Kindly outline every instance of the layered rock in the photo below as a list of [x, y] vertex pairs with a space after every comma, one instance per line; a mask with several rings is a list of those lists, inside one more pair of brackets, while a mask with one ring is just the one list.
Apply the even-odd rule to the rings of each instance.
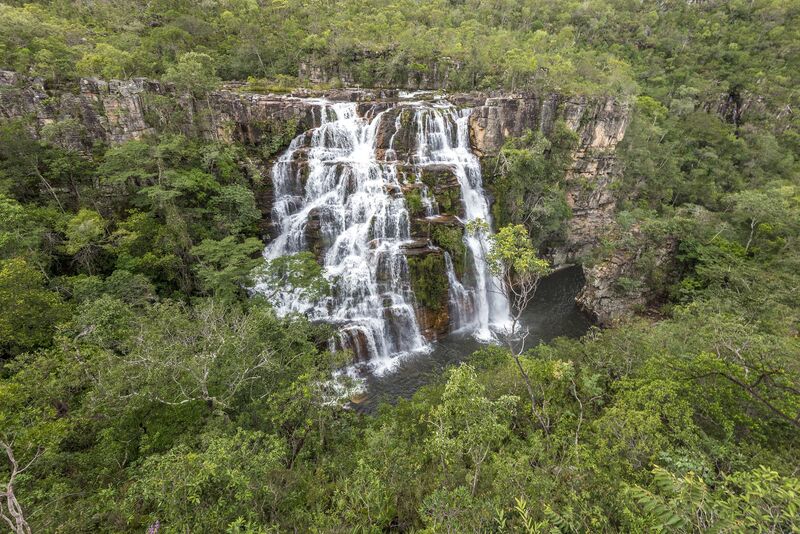
[[422, 239], [416, 239], [417, 246], [412, 245], [406, 248], [406, 253], [409, 270], [409, 279], [417, 300], [416, 315], [421, 333], [427, 340], [435, 340], [449, 333], [450, 325], [448, 294], [448, 282], [443, 251], [440, 247], [432, 246], [428, 240]]
[[568, 223], [566, 244], [550, 252], [556, 267], [578, 261], [595, 247], [613, 219], [615, 204], [611, 186], [617, 176], [615, 148], [624, 135], [631, 115], [628, 106], [614, 99], [564, 99], [554, 94], [543, 98], [533, 95], [510, 95], [487, 99], [484, 105], [476, 108], [470, 118], [471, 142], [476, 153], [483, 157], [495, 157], [508, 139], [521, 136], [528, 130], [540, 130], [546, 134], [551, 131], [556, 120], [563, 119], [568, 127], [578, 134], [578, 142], [572, 154], [572, 164], [565, 171], [567, 190], [567, 201], [574, 214]]
[[[415, 140], [417, 133], [417, 125], [414, 119], [414, 112], [412, 108], [403, 106], [397, 106], [385, 111], [376, 134], [376, 156], [380, 159], [387, 159], [407, 162], [411, 160], [415, 146]], [[364, 104], [360, 108], [365, 108]]]
[[116, 144], [141, 138], [162, 130], [201, 136], [209, 140], [236, 141], [256, 145], [264, 141], [265, 134], [274, 135], [277, 128], [292, 124], [292, 132], [283, 132], [292, 137], [320, 123], [319, 107], [303, 98], [322, 95], [333, 100], [366, 102], [397, 97], [394, 91], [339, 90], [323, 93], [300, 92], [288, 95], [260, 94], [239, 92], [232, 87], [210, 93], [206, 99], [200, 100], [178, 93], [171, 84], [139, 78], [124, 81], [114, 80], [81, 79], [76, 85], [69, 87], [45, 88], [40, 80], [24, 77], [10, 71], [0, 71], [0, 118], [31, 117], [35, 133], [41, 132], [42, 127], [67, 118], [77, 120], [86, 132], [85, 149], [90, 150], [93, 143]]
[[[611, 326], [628, 317], [631, 313], [644, 311], [652, 301], [661, 297], [656, 287], [671, 279], [674, 268], [677, 240], [669, 238], [657, 243], [649, 243], [637, 226], [626, 231], [626, 243], [616, 247], [610, 256], [590, 266], [584, 267], [585, 283], [576, 300], [580, 308], [586, 312], [596, 324], [603, 326]], [[651, 279], [654, 273], [659, 273], [662, 280], [658, 283]], [[643, 269], [640, 264], [646, 256], [647, 269]]]
[[[567, 223], [567, 234], [564, 243], [548, 251], [555, 267], [582, 262], [599, 247], [601, 239], [615, 231], [615, 199], [612, 186], [619, 177], [615, 148], [623, 138], [630, 119], [630, 108], [625, 103], [612, 99], [563, 98], [557, 95], [542, 97], [535, 95], [511, 95], [486, 99], [485, 105], [476, 108], [471, 117], [471, 141], [476, 152], [484, 157], [496, 156], [507, 140], [524, 134], [526, 130], [540, 130], [546, 134], [551, 131], [556, 120], [561, 119], [577, 134], [578, 141], [571, 155], [571, 163], [565, 171], [566, 199], [573, 215]], [[580, 307], [599, 324], [609, 325], [643, 307], [655, 297], [645, 284], [631, 284], [622, 292], [619, 283], [635, 271], [636, 251], [619, 250], [605, 260], [584, 269], [586, 286], [578, 298]], [[672, 258], [672, 248], [666, 245], [660, 257], [667, 264]]]

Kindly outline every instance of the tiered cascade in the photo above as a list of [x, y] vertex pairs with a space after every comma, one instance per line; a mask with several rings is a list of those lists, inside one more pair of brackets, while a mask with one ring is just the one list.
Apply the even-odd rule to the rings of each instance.
[[[439, 216], [435, 196], [419, 179], [424, 169], [446, 167], [456, 178], [460, 190], [459, 231], [467, 221], [480, 217], [490, 223], [489, 207], [482, 188], [479, 162], [469, 149], [468, 111], [459, 111], [447, 103], [400, 103], [387, 109], [362, 109], [355, 103], [316, 102], [321, 112], [318, 127], [295, 138], [271, 169], [275, 196], [272, 218], [278, 234], [264, 251], [267, 259], [311, 249], [317, 256], [332, 287], [331, 296], [312, 303], [297, 293], [279, 292], [275, 302], [280, 313], [296, 312], [338, 326], [338, 337], [332, 345], [352, 351], [357, 361], [369, 363], [376, 371], [390, 367], [400, 356], [428, 351], [430, 346], [419, 326], [420, 307], [415, 297], [407, 257], [409, 247], [421, 240], [412, 238], [410, 212], [403, 191], [412, 186], [420, 195], [424, 218], [434, 220]], [[423, 252], [441, 253], [448, 286], [450, 329], [468, 330], [481, 340], [492, 340], [492, 330], [502, 327], [508, 319], [508, 303], [490, 278], [483, 257], [487, 244], [478, 237], [464, 235], [466, 267], [459, 281], [450, 256], [426, 241]], [[402, 150], [394, 145], [399, 133], [407, 140]]]

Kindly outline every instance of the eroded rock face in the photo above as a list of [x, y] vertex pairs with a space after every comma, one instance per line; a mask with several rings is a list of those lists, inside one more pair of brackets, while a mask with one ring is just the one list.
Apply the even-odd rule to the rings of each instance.
[[660, 296], [638, 264], [641, 257], [647, 253], [650, 273], [660, 271], [665, 279], [669, 279], [674, 267], [677, 239], [668, 239], [656, 244], [645, 242], [639, 228], [635, 227], [627, 231], [631, 243], [627, 246], [618, 248], [607, 258], [590, 267], [584, 267], [585, 285], [576, 298], [579, 307], [591, 317], [594, 322], [602, 326], [612, 326], [630, 316], [635, 312], [644, 311], [649, 304]]
[[[487, 98], [484, 104], [476, 108], [470, 118], [471, 142], [476, 153], [484, 157], [495, 157], [509, 138], [520, 136], [527, 130], [539, 130], [547, 134], [559, 118], [578, 135], [578, 142], [572, 154], [572, 163], [565, 171], [566, 199], [573, 215], [567, 225], [567, 236], [563, 244], [548, 252], [555, 267], [581, 262], [599, 246], [601, 238], [614, 231], [615, 199], [612, 186], [619, 176], [616, 154], [617, 145], [623, 138], [632, 113], [628, 104], [614, 99], [563, 98], [557, 95], [539, 96], [522, 94]], [[628, 288], [625, 292], [619, 291], [619, 281], [634, 271], [635, 253], [621, 250], [605, 261], [585, 270], [587, 283], [579, 301], [582, 308], [600, 324], [611, 324], [645, 305], [655, 296], [643, 285]], [[665, 245], [662, 260], [666, 263], [672, 260], [673, 248]]]
[[418, 307], [416, 316], [422, 335], [429, 341], [435, 341], [449, 334], [450, 330], [450, 318], [448, 304], [445, 299], [438, 308], [434, 309], [427, 307]]
[[[93, 143], [117, 144], [127, 141], [141, 138], [163, 128], [213, 140], [229, 141], [234, 140], [252, 144], [259, 144], [266, 133], [273, 133], [273, 128], [292, 123], [296, 128], [290, 135], [296, 135], [320, 122], [318, 107], [296, 97], [242, 93], [226, 90], [211, 93], [206, 101], [197, 101], [186, 95], [179, 95], [170, 84], [139, 78], [125, 81], [113, 80], [81, 79], [76, 91], [63, 89], [47, 92], [41, 83], [8, 71], [0, 71], [0, 116], [7, 118], [30, 116], [34, 118], [36, 134], [46, 125], [66, 119], [76, 120], [86, 133], [83, 144], [86, 151], [91, 149]], [[340, 94], [339, 98], [356, 98], [357, 94]]]
[[398, 106], [387, 110], [383, 115], [376, 134], [376, 158], [404, 162], [408, 162], [412, 159], [417, 133], [417, 123], [414, 119], [414, 110], [408, 107]]
[[409, 280], [417, 300], [416, 315], [421, 334], [428, 340], [432, 341], [448, 334], [450, 330], [448, 287], [443, 250], [431, 245], [428, 239], [415, 239], [416, 244], [404, 247], [409, 269]]
[[483, 104], [475, 108], [470, 118], [470, 138], [473, 149], [479, 157], [488, 157], [497, 155], [507, 139], [522, 136], [527, 129], [550, 132], [558, 105], [558, 99], [555, 95], [544, 98], [533, 95], [507, 95], [509, 96], [487, 98]]
[[476, 108], [470, 118], [471, 142], [476, 153], [483, 157], [495, 157], [509, 138], [521, 136], [527, 130], [540, 130], [545, 133], [550, 132], [556, 120], [563, 119], [569, 128], [578, 133], [578, 143], [572, 155], [572, 165], [566, 170], [567, 202], [574, 213], [568, 224], [568, 235], [565, 245], [551, 252], [553, 263], [558, 266], [578, 261], [597, 245], [599, 238], [612, 221], [615, 204], [611, 186], [617, 175], [615, 149], [624, 136], [629, 120], [630, 110], [627, 105], [614, 99], [564, 99], [555, 94], [541, 98], [535, 95], [510, 95], [508, 96], [487, 98], [484, 105]]

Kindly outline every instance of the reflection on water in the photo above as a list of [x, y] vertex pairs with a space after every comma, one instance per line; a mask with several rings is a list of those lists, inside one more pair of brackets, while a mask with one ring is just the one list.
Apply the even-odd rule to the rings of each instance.
[[[417, 389], [441, 376], [446, 367], [465, 360], [482, 345], [470, 336], [453, 334], [437, 342], [433, 351], [425, 355], [410, 357], [400, 362], [395, 369], [381, 376], [366, 375], [366, 395], [361, 402], [352, 406], [358, 411], [372, 412], [381, 401], [392, 402], [400, 397], [409, 398]], [[579, 337], [586, 332], [590, 324], [584, 315], [579, 312], [574, 300], [584, 282], [582, 271], [578, 265], [557, 272], [541, 282], [534, 300], [523, 315], [523, 320], [531, 330], [526, 343], [528, 347], [560, 337]]]

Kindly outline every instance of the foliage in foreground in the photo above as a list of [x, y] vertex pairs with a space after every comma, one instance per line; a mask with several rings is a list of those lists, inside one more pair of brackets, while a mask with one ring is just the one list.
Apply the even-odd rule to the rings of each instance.
[[[632, 251], [637, 277], [619, 281], [621, 292], [644, 285], [664, 295], [658, 322], [641, 320], [576, 340], [557, 340], [514, 357], [501, 348], [487, 347], [412, 398], [365, 417], [335, 406], [331, 371], [343, 364], [325, 350], [329, 333], [298, 318], [278, 319], [270, 302], [246, 298], [261, 246], [255, 190], [261, 179], [246, 148], [172, 135], [163, 116], [159, 136], [80, 154], [60, 140], [81, 134], [74, 120], [50, 124], [35, 141], [25, 120], [0, 123], [0, 463], [0, 512], [20, 505], [34, 532], [141, 532], [157, 524], [160, 532], [409, 531], [446, 532], [729, 531], [798, 532], [800, 387], [799, 141], [797, 115], [798, 7], [778, 0], [739, 2], [513, 1], [209, 2], [151, 1], [0, 3], [0, 66], [43, 78], [53, 88], [79, 75], [113, 77], [143, 75], [169, 79], [199, 103], [221, 80], [256, 76], [249, 88], [291, 89], [301, 66], [340, 67], [358, 84], [408, 83], [446, 71], [450, 88], [521, 88], [636, 97], [630, 126], [618, 154], [624, 173], [617, 185], [617, 225], [592, 261], [619, 249]], [[542, 250], [560, 243], [569, 214], [563, 171], [576, 141], [559, 122], [552, 133], [530, 133], [510, 142], [485, 175], [496, 197], [495, 221], [526, 226], [528, 236], [512, 227], [505, 236], [529, 238]], [[327, 290], [308, 255], [273, 263], [262, 276], [267, 284], [289, 283], [313, 295]], [[676, 262], [659, 266], [655, 252], [664, 242], [676, 242]], [[459, 239], [436, 238], [458, 258]], [[277, 152], [282, 142], [276, 135], [266, 151]]]
[[[0, 383], [0, 436], [24, 470], [13, 476], [14, 494], [34, 530], [140, 532], [157, 523], [161, 532], [200, 531], [261, 532], [296, 528], [315, 531], [550, 531], [735, 530], [791, 531], [797, 529], [798, 485], [795, 460], [800, 452], [796, 303], [795, 213], [797, 200], [780, 188], [782, 200], [762, 210], [758, 191], [720, 198], [729, 211], [669, 211], [648, 215], [650, 227], [681, 225], [682, 277], [673, 285], [670, 317], [658, 323], [638, 322], [576, 340], [559, 340], [512, 357], [505, 349], [489, 346], [410, 399], [366, 416], [339, 408], [330, 375], [342, 362], [326, 352], [328, 332], [297, 317], [278, 319], [268, 301], [248, 298], [242, 288], [258, 260], [252, 181], [241, 147], [195, 142], [169, 136], [113, 147], [81, 165], [71, 152], [45, 142], [24, 143], [12, 122], [5, 125], [8, 142], [25, 149], [3, 159], [0, 284], [3, 367]], [[299, 255], [269, 266], [261, 275], [267, 286], [285, 283], [314, 295], [327, 290], [315, 261]], [[510, 226], [498, 234], [506, 249], [529, 251], [530, 240], [522, 226]], [[510, 253], [513, 278], [541, 261], [527, 253]], [[115, 202], [109, 205], [94, 187], [116, 187]], [[58, 203], [42, 180], [58, 188]], [[11, 464], [1, 464], [6, 482]]]

